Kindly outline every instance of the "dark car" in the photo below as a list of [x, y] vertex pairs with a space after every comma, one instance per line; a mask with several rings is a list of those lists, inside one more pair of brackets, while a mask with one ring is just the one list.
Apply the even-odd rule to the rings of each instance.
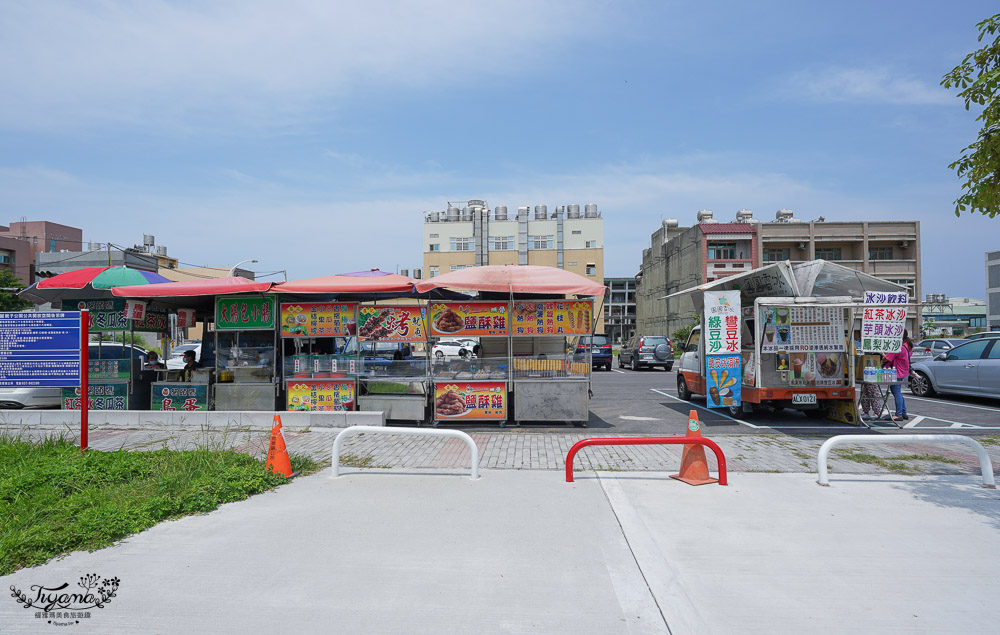
[[642, 368], [659, 366], [668, 371], [672, 370], [674, 359], [674, 349], [670, 340], [665, 336], [641, 335], [635, 335], [619, 350], [618, 361], [619, 368], [629, 367], [633, 370], [638, 370]]
[[573, 346], [573, 360], [577, 362], [586, 361], [588, 353], [588, 349], [590, 349], [591, 362], [594, 368], [604, 367], [605, 369], [610, 370], [612, 361], [612, 346], [609, 337], [605, 335], [594, 335], [592, 336], [582, 336], [576, 339]]

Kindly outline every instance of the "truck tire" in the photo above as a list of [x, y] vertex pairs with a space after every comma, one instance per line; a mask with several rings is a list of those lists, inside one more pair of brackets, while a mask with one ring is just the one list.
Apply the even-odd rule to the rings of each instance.
[[685, 401], [691, 401], [692, 397], [692, 393], [689, 389], [683, 376], [683, 375], [678, 374], [677, 385], [677, 392], [679, 398]]

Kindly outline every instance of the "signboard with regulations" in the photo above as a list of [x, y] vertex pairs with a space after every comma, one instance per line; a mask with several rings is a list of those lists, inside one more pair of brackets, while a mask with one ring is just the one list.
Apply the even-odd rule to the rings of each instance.
[[81, 378], [81, 313], [51, 311], [47, 312], [0, 312], [0, 387], [56, 387], [79, 386]]

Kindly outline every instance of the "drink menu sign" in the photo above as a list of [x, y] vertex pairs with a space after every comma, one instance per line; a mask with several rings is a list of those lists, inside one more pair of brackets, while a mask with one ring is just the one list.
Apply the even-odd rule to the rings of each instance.
[[866, 306], [863, 311], [862, 330], [862, 348], [863, 352], [888, 353], [900, 352], [907, 311], [908, 296], [907, 292], [890, 292], [886, 293], [872, 292], [865, 292], [865, 304], [874, 306]]
[[312, 303], [296, 302], [280, 304], [281, 318], [281, 336], [286, 338], [295, 337], [327, 337], [352, 336], [356, 334], [357, 320], [357, 305], [353, 303]]
[[741, 375], [741, 320], [740, 291], [706, 291], [704, 294], [706, 370], [708, 396], [707, 403], [708, 407], [732, 407], [741, 405], [740, 379]]
[[431, 325], [431, 336], [483, 336], [507, 334], [507, 302], [451, 302], [432, 304], [430, 313]]
[[519, 301], [514, 303], [510, 323], [511, 335], [590, 335], [592, 328], [593, 305], [591, 301], [567, 301]]
[[761, 348], [762, 353], [820, 351], [829, 352], [846, 352], [846, 345], [843, 309], [831, 307], [803, 306], [792, 306], [788, 307], [767, 307], [762, 309], [762, 316], [764, 320]]
[[415, 306], [363, 306], [358, 308], [357, 330], [358, 336], [363, 340], [398, 341], [424, 341], [426, 337], [425, 327], [427, 315], [427, 308]]
[[275, 298], [270, 296], [228, 296], [216, 298], [215, 327], [217, 331], [250, 330], [271, 330], [275, 328]]

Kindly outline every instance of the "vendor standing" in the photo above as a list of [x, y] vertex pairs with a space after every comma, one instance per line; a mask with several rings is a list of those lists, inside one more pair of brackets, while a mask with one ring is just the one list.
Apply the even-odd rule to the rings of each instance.
[[200, 368], [201, 364], [196, 359], [196, 355], [194, 350], [186, 350], [183, 354], [184, 365], [182, 375], [183, 381], [191, 381], [193, 371]]

